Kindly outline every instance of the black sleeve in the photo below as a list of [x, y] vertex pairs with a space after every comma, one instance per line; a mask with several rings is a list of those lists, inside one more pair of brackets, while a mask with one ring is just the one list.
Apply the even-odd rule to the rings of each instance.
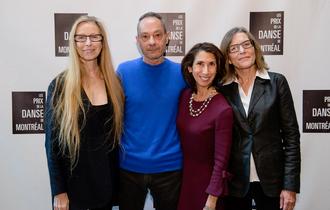
[[55, 88], [56, 80], [53, 80], [50, 84], [48, 88], [46, 101], [45, 112], [45, 146], [48, 166], [52, 195], [53, 196], [67, 191], [66, 188], [64, 173], [64, 164], [61, 155], [58, 142], [58, 129], [53, 125], [55, 124], [54, 119], [54, 114], [53, 109], [54, 101], [56, 104], [56, 99], [52, 98], [55, 93]]
[[300, 142], [300, 135], [295, 111], [294, 104], [291, 93], [288, 83], [286, 79], [283, 75], [279, 75], [277, 82], [280, 101], [280, 106], [281, 132], [282, 137], [283, 141], [284, 151], [284, 178], [283, 189], [293, 191], [299, 193], [300, 189], [300, 175], [301, 165]]

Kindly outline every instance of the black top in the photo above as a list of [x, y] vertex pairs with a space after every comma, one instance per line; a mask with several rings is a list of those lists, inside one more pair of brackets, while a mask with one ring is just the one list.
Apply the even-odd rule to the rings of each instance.
[[65, 192], [67, 192], [71, 204], [83, 208], [97, 208], [103, 206], [111, 201], [114, 193], [114, 186], [118, 182], [114, 180], [117, 175], [118, 165], [118, 161], [117, 157], [118, 153], [117, 149], [112, 148], [114, 137], [111, 129], [112, 125], [113, 108], [111, 103], [94, 107], [89, 101], [85, 93], [83, 91], [82, 96], [86, 113], [86, 120], [84, 125], [81, 119], [79, 125], [81, 132], [80, 136], [81, 140], [78, 160], [71, 173], [69, 158], [65, 157], [59, 152], [58, 141], [58, 129], [54, 129], [53, 112], [51, 105], [51, 100], [54, 90], [54, 81], [49, 85], [45, 119], [46, 129], [46, 146], [48, 165], [53, 196]]
[[111, 127], [112, 119], [111, 120], [112, 112], [112, 106], [108, 104], [100, 106], [90, 106], [86, 114], [86, 123], [81, 132], [81, 143], [79, 157], [77, 164], [73, 170], [71, 175], [68, 180], [68, 195], [71, 200], [74, 198], [73, 202], [77, 204], [81, 204], [81, 207], [98, 207], [101, 203], [105, 204], [108, 202], [112, 193], [111, 188], [111, 166], [113, 161], [113, 153], [110, 152], [113, 141], [113, 137], [107, 138], [107, 136], [112, 135], [109, 132]]

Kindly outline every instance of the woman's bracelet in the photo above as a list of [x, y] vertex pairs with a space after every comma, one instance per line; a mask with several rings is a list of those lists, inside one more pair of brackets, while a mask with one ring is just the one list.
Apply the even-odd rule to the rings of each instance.
[[203, 210], [215, 210], [215, 208], [212, 208], [208, 206], [204, 206]]

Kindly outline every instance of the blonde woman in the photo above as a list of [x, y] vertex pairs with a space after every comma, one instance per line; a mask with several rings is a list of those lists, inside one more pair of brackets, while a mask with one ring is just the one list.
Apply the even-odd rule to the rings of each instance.
[[117, 175], [117, 149], [122, 129], [123, 105], [123, 91], [113, 68], [106, 33], [103, 25], [96, 17], [82, 16], [74, 24], [70, 33], [69, 67], [55, 78], [49, 85], [45, 116], [46, 132], [46, 149], [53, 201], [54, 210], [111, 209], [116, 192], [114, 179]]

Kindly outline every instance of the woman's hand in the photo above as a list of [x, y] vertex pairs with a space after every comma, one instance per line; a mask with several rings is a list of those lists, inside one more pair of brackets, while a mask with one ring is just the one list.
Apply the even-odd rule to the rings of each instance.
[[286, 190], [282, 190], [281, 194], [280, 195], [280, 208], [284, 210], [293, 210], [294, 207], [296, 202], [296, 192], [294, 192]]
[[59, 194], [55, 196], [54, 197], [54, 210], [69, 210], [69, 200], [67, 194], [68, 193], [62, 193], [60, 194]]
[[203, 210], [215, 210], [215, 208], [211, 208], [207, 206], [204, 206]]
[[208, 195], [208, 197], [205, 205], [203, 209], [204, 210], [215, 210], [218, 197], [212, 195]]

